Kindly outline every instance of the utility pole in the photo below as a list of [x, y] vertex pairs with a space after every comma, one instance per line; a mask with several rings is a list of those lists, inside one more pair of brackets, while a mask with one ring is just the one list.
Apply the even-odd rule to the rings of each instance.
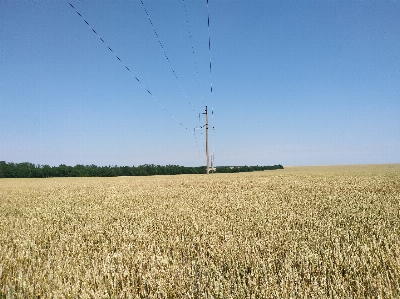
[[206, 126], [205, 124], [206, 132], [206, 164], [207, 176], [209, 173], [209, 161], [208, 144], [208, 114], [207, 105], [206, 108], [205, 113], [202, 113], [206, 115]]

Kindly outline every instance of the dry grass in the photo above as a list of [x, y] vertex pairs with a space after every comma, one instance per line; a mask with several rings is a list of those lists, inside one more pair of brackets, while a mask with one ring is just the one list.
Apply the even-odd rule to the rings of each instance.
[[315, 167], [292, 167], [285, 170], [238, 174], [218, 174], [207, 176], [192, 175], [148, 177], [32, 179], [0, 179], [0, 298], [285, 298], [400, 298], [400, 165], [367, 166]]

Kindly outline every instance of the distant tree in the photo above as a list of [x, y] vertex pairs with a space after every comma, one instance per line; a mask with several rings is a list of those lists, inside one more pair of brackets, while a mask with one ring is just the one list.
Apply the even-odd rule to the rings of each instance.
[[[54, 177], [101, 177], [126, 176], [170, 175], [185, 174], [206, 174], [206, 166], [194, 167], [187, 167], [176, 165], [168, 165], [164, 166], [160, 165], [148, 164], [141, 165], [137, 167], [133, 166], [104, 166], [100, 167], [95, 165], [84, 165], [78, 164], [73, 167], [63, 164], [51, 167], [47, 165], [37, 165], [27, 162], [17, 164], [10, 162], [0, 161], [0, 178], [31, 178], [35, 177], [39, 178]], [[216, 167], [216, 172], [221, 173], [246, 172], [268, 170], [283, 169], [283, 165], [266, 166], [220, 166]]]
[[41, 173], [42, 177], [46, 178], [49, 177], [53, 176], [52, 174], [52, 170], [50, 166], [48, 165], [43, 165], [41, 168]]
[[0, 161], [0, 178], [5, 178], [9, 177], [9, 171], [8, 164], [4, 161]]
[[75, 173], [73, 172], [73, 168], [64, 164], [60, 164], [58, 167], [57, 172], [56, 170], [57, 175], [55, 176], [64, 177], [71, 177], [75, 176]]

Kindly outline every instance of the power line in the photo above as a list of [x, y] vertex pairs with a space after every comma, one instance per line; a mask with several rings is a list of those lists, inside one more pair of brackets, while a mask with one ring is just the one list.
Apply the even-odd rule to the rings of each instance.
[[191, 51], [193, 55], [194, 61], [199, 87], [200, 92], [201, 96], [200, 96], [202, 100], [203, 104], [205, 104], [203, 94], [200, 78], [199, 73], [195, 52], [192, 39], [192, 35], [189, 23], [189, 20], [185, 3], [185, 0], [183, 0], [183, 4], [186, 20], [186, 22], [188, 30], [189, 39], [190, 41]]
[[210, 12], [208, 2], [209, 4], [209, 0], [207, 0], [207, 4], [208, 20], [207, 22], [208, 26], [208, 32], [209, 36], [208, 40], [209, 58], [209, 65], [210, 81], [210, 85], [211, 101], [212, 99], [212, 94], [213, 90], [212, 81], [212, 68], [211, 51], [211, 43], [210, 26]]
[[[112, 53], [123, 66], [127, 71], [129, 71], [134, 78], [147, 92], [157, 103], [162, 109], [182, 127], [186, 130], [190, 132], [190, 131], [187, 126], [186, 126], [175, 117], [158, 99], [139, 79], [133, 72], [123, 61], [112, 49], [98, 33], [91, 26], [84, 18], [74, 6], [67, 0], [66, 0], [67, 2], [74, 10], [79, 16], [86, 24], [89, 28]], [[199, 149], [199, 146], [195, 133], [194, 131], [193, 134], [196, 144], [197, 148]], [[192, 106], [192, 110], [194, 111], [193, 108]], [[199, 154], [200, 154], [200, 150], [199, 150]]]
[[[190, 107], [191, 107], [193, 113], [196, 115], [196, 113], [193, 107], [193, 106], [187, 97], [175, 71], [169, 58], [167, 54], [159, 36], [152, 21], [148, 12], [144, 4], [143, 0], [140, 0], [142, 6], [151, 26], [160, 46], [169, 65], [174, 76], [177, 81], [182, 93], [188, 102]], [[193, 55], [194, 55], [194, 49], [192, 41], [192, 35], [191, 35], [189, 23], [185, 4], [184, 0], [183, 1], [184, 9], [186, 18], [186, 22], [188, 27], [189, 36]], [[200, 81], [199, 74], [196, 61], [195, 60], [195, 65], [199, 83], [200, 87], [200, 92], [201, 90], [201, 86]], [[193, 132], [194, 138], [195, 136], [197, 146], [199, 145], [198, 144], [195, 132], [196, 128], [194, 128]], [[200, 150], [199, 153], [200, 155]]]
[[196, 115], [196, 113], [191, 103], [187, 97], [180, 82], [176, 73], [168, 56], [163, 45], [157, 32], [154, 25], [146, 8], [143, 1], [141, 0], [140, 1], [147, 17], [152, 27], [154, 33], [162, 50], [167, 61], [174, 75], [175, 79], [176, 79], [181, 90], [184, 96], [188, 102], [190, 107], [191, 107], [193, 113]]
[[[210, 23], [210, 17], [209, 0], [206, 0], [206, 2], [208, 17], [207, 23], [208, 27], [208, 36], [209, 34], [208, 43], [209, 55], [209, 59], [210, 85], [210, 90], [211, 108], [211, 113], [212, 123], [214, 123], [213, 102], [213, 94], [212, 75], [212, 69], [211, 50], [211, 42]], [[213, 147], [213, 151], [212, 156], [214, 155], [214, 145]], [[213, 127], [212, 127], [213, 129], [215, 128]]]
[[[196, 71], [198, 82], [201, 98], [204, 105], [205, 105], [200, 77], [199, 72], [198, 65], [195, 53], [190, 25], [187, 11], [186, 7], [185, 0], [183, 0], [183, 6], [185, 14], [187, 27], [188, 31], [188, 34], [190, 42], [191, 51], [193, 56], [195, 69]], [[203, 126], [195, 127], [193, 131], [195, 135], [196, 129], [201, 129], [205, 127], [205, 125]], [[201, 142], [204, 143], [202, 131], [201, 134]], [[204, 149], [206, 156], [207, 154], [207, 149]], [[200, 112], [199, 114], [199, 122], [200, 120]]]
[[[133, 72], [116, 53], [97, 32], [74, 6], [67, 0], [66, 1], [70, 6], [79, 16], [89, 28], [100, 40], [105, 46], [116, 58], [122, 65], [145, 90], [170, 117], [186, 130], [190, 132], [190, 130], [171, 113], [158, 99], [144, 84]], [[191, 107], [193, 112], [196, 114], [182, 87], [169, 59], [167, 55], [159, 37], [156, 31], [148, 13], [144, 5], [143, 1], [141, 1], [143, 7], [155, 34], [163, 51], [165, 56], [176, 79], [185, 97], [188, 101]], [[199, 148], [198, 142], [196, 136], [194, 129], [193, 134], [197, 147]], [[190, 28], [188, 24], [190, 39], [191, 37]], [[195, 62], [197, 72], [198, 74], [197, 65]], [[192, 45], [192, 50], [194, 55], [194, 50]], [[186, 14], [186, 7], [185, 12]], [[200, 85], [200, 78], [199, 83]], [[200, 155], [200, 149], [199, 152]]]
[[[178, 123], [185, 129], [189, 131], [190, 131], [188, 128], [173, 115], [171, 113], [158, 99], [142, 82], [138, 77], [136, 77], [134, 73], [112, 49], [98, 33], [92, 27], [84, 18], [74, 6], [67, 0], [66, 1], [70, 6], [79, 16], [86, 24], [89, 28], [100, 40], [105, 46], [116, 58], [123, 66], [134, 78], [147, 92], [157, 103], [160, 107], [164, 110]], [[197, 144], [197, 139], [196, 142]]]

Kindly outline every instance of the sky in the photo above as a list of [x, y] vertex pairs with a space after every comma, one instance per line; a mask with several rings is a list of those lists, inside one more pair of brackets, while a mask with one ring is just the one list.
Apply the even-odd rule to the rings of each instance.
[[323, 165], [400, 163], [400, 0], [360, 1], [208, 0], [185, 0], [0, 0], [0, 161], [19, 163], [26, 162], [44, 165], [139, 165], [143, 164], [197, 166], [205, 165], [205, 105], [209, 113], [209, 149], [214, 158], [214, 165]]

